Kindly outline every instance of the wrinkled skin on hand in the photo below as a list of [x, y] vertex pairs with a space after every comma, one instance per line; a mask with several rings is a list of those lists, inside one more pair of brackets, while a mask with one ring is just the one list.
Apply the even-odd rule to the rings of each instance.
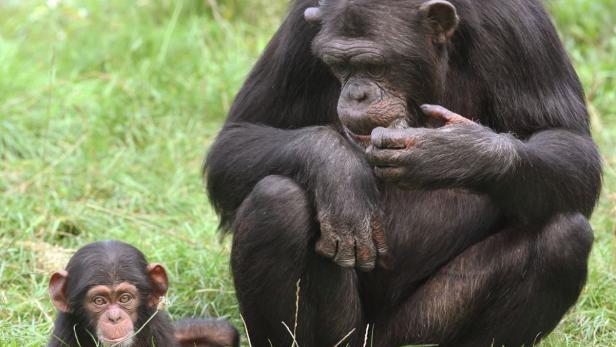
[[348, 268], [356, 267], [362, 271], [372, 271], [377, 264], [384, 265], [388, 252], [384, 233], [381, 227], [381, 213], [378, 204], [378, 193], [376, 179], [369, 164], [361, 153], [347, 144], [343, 138], [332, 132], [322, 132], [314, 138], [318, 147], [338, 148], [329, 152], [327, 156], [321, 157], [315, 161], [324, 170], [315, 177], [314, 201], [321, 233], [316, 245], [317, 253], [332, 260], [340, 266]]
[[318, 215], [320, 226], [321, 234], [316, 246], [317, 253], [327, 258], [333, 259], [335, 263], [343, 267], [351, 268], [356, 267], [362, 271], [372, 271], [377, 263], [383, 268], [387, 268], [388, 250], [385, 240], [385, 235], [381, 225], [379, 213], [375, 212], [372, 217], [361, 220], [361, 223], [354, 225], [352, 221], [345, 221], [345, 219], [337, 219], [335, 215], [330, 215], [326, 210]]
[[440, 128], [417, 128], [397, 129], [375, 128], [371, 135], [371, 144], [366, 151], [368, 160], [374, 168], [375, 175], [385, 181], [394, 183], [404, 188], [429, 188], [444, 184], [453, 185], [463, 182], [479, 181], [495, 171], [504, 172], [503, 168], [493, 168], [495, 156], [508, 156], [504, 161], [505, 165], [514, 165], [516, 161], [515, 151], [510, 148], [516, 144], [510, 136], [498, 134], [492, 130], [440, 106], [430, 105], [423, 105], [422, 110], [430, 118], [443, 124]]

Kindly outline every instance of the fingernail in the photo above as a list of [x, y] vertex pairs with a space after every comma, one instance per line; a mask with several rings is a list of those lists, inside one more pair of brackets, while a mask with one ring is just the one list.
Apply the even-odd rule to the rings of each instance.
[[363, 272], [369, 272], [375, 269], [376, 263], [377, 262], [373, 261], [372, 262], [360, 264], [358, 267], [359, 270]]
[[351, 268], [355, 267], [355, 259], [353, 258], [349, 259], [343, 260], [335, 260], [336, 263], [340, 266], [344, 268]]
[[383, 134], [382, 132], [384, 128], [380, 127], [374, 128], [371, 134], [371, 140], [372, 144], [378, 148], [381, 147], [382, 143]]

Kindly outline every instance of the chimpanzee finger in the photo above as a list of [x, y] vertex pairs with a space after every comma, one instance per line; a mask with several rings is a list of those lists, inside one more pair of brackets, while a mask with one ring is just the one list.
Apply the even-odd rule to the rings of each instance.
[[397, 182], [403, 178], [405, 171], [404, 167], [385, 167], [381, 166], [381, 167], [377, 166], [374, 170], [374, 174], [379, 178], [386, 181]]
[[379, 148], [402, 149], [412, 147], [416, 142], [414, 137], [412, 128], [404, 129], [391, 129], [380, 127], [376, 127], [378, 128], [373, 129], [371, 135], [371, 142], [373, 146]]
[[381, 224], [381, 217], [376, 213], [372, 220], [372, 237], [376, 246], [377, 250], [377, 262], [380, 267], [385, 269], [389, 269], [391, 264], [391, 258], [388, 247], [386, 241], [386, 236]]
[[340, 239], [338, 243], [338, 247], [334, 261], [335, 263], [344, 268], [351, 268], [355, 267], [356, 263], [355, 254], [355, 241], [352, 233], [346, 231], [342, 231]]
[[404, 162], [405, 151], [401, 150], [389, 149], [379, 149], [372, 145], [367, 148], [366, 153], [366, 158], [371, 166], [380, 166], [384, 167], [393, 166], [402, 166]]
[[367, 220], [365, 225], [360, 228], [362, 229], [357, 231], [355, 235], [355, 253], [357, 264], [358, 269], [365, 272], [373, 270], [375, 266], [377, 257], [377, 253], [374, 241], [372, 240], [371, 224], [369, 220]]
[[316, 244], [315, 249], [317, 253], [329, 259], [334, 258], [337, 250], [338, 238], [331, 227], [328, 223], [321, 223], [321, 234], [319, 239]]
[[444, 107], [437, 105], [433, 105], [425, 104], [421, 106], [421, 108], [425, 115], [431, 118], [442, 121], [447, 125], [459, 124], [476, 125], [476, 123], [471, 120], [449, 110]]

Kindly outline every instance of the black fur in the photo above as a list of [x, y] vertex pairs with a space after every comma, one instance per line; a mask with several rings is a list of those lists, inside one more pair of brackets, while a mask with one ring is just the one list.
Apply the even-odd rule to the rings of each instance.
[[[210, 151], [206, 163], [207, 186], [211, 201], [221, 215], [221, 226], [234, 232], [232, 264], [237, 293], [253, 346], [290, 346], [292, 338], [281, 323], [294, 324], [297, 280], [302, 279], [296, 338], [301, 346], [333, 345], [354, 329], [347, 341], [353, 346], [361, 346], [367, 323], [372, 326], [374, 346], [397, 346], [415, 343], [435, 343], [441, 346], [529, 346], [548, 334], [575, 302], [586, 280], [587, 261], [593, 238], [588, 220], [601, 190], [601, 167], [598, 152], [591, 138], [583, 89], [540, 0], [452, 0], [461, 21], [452, 39], [439, 51], [424, 51], [418, 43], [426, 29], [403, 15], [414, 11], [420, 0], [326, 0], [322, 6], [327, 31], [318, 36], [334, 40], [339, 35], [367, 38], [387, 46], [392, 69], [403, 71], [394, 83], [399, 90], [416, 91], [408, 95], [410, 105], [439, 104], [483, 124], [471, 130], [453, 127], [448, 136], [430, 129], [413, 129], [428, 145], [417, 150], [408, 162], [414, 165], [406, 179], [413, 190], [401, 190], [398, 185], [377, 181], [363, 153], [343, 138], [336, 110], [341, 86], [328, 67], [312, 54], [311, 45], [320, 28], [303, 20], [304, 9], [318, 4], [316, 0], [295, 0], [289, 14], [240, 90], [224, 127]], [[314, 254], [314, 245], [319, 236], [320, 214], [330, 211], [349, 226], [380, 208], [392, 260], [390, 270], [378, 269], [368, 274], [342, 268]]]

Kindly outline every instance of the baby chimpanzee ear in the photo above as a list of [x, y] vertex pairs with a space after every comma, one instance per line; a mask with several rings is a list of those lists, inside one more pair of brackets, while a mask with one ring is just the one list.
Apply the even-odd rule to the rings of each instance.
[[49, 282], [48, 289], [53, 305], [61, 312], [68, 313], [70, 310], [67, 299], [65, 295], [66, 291], [66, 285], [68, 277], [68, 272], [64, 270], [60, 270], [52, 274]]
[[160, 298], [165, 296], [167, 292], [168, 288], [168, 279], [165, 268], [160, 264], [155, 263], [153, 264], [149, 264], [147, 267], [148, 276], [152, 285], [153, 289], [152, 297], [149, 300], [148, 304], [151, 306], [155, 306], [159, 304]]
[[429, 23], [429, 25], [433, 28], [434, 32], [433, 42], [442, 44], [446, 43], [448, 39], [452, 37], [459, 23], [459, 18], [455, 6], [448, 1], [444, 0], [431, 0], [424, 3], [420, 6], [420, 12]]

